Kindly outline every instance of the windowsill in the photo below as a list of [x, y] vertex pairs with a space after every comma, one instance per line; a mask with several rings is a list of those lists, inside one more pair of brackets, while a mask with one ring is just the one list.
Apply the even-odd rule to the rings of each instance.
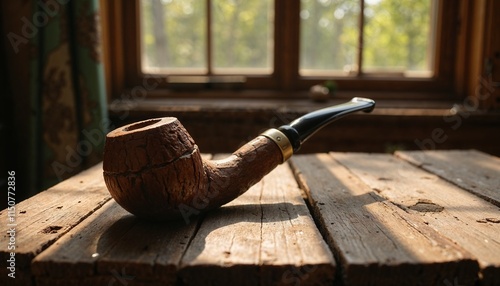
[[[376, 99], [377, 105], [372, 113], [356, 113], [327, 126], [321, 130], [307, 142], [300, 152], [305, 153], [335, 151], [389, 152], [395, 148], [410, 150], [418, 148], [414, 140], [425, 140], [430, 148], [445, 149], [477, 149], [492, 154], [498, 154], [498, 143], [500, 139], [497, 130], [500, 123], [500, 112], [486, 112], [475, 110], [458, 114], [453, 114], [453, 108], [457, 101], [442, 99], [437, 100], [397, 99]], [[125, 102], [113, 101], [110, 105], [110, 115], [112, 123], [117, 127], [132, 122], [153, 118], [170, 116], [179, 118], [203, 152], [232, 152], [240, 145], [269, 128], [276, 128], [291, 121], [308, 112], [349, 101], [354, 96], [371, 97], [366, 94], [342, 94], [326, 102], [320, 103], [303, 98], [282, 99], [230, 98], [148, 98]], [[432, 145], [430, 141], [438, 130], [446, 133], [446, 142]]]
[[185, 91], [179, 92], [162, 93], [163, 97], [158, 93], [150, 92], [147, 98], [138, 98], [134, 100], [112, 100], [110, 106], [110, 115], [126, 111], [139, 114], [173, 112], [242, 112], [246, 113], [275, 112], [305, 113], [322, 108], [347, 102], [354, 97], [365, 97], [375, 99], [377, 108], [370, 114], [377, 115], [437, 115], [442, 116], [448, 114], [453, 106], [460, 103], [449, 96], [441, 94], [436, 95], [415, 93], [399, 94], [390, 94], [358, 92], [346, 92], [338, 93], [326, 102], [317, 102], [307, 98], [307, 92], [297, 92], [289, 95], [286, 99], [282, 93], [271, 92], [247, 91], [236, 92], [230, 91]]

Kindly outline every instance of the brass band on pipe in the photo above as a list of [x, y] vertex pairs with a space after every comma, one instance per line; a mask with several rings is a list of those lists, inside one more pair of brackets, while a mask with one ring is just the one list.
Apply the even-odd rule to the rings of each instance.
[[261, 134], [260, 135], [270, 139], [280, 148], [283, 158], [283, 163], [289, 159], [293, 154], [293, 148], [287, 136], [283, 133], [277, 129], [272, 128], [267, 130]]

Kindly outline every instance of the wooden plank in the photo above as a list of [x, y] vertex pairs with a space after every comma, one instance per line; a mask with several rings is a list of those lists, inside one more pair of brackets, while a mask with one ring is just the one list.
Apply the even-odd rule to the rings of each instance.
[[419, 215], [424, 219], [426, 224], [437, 230], [439, 233], [469, 252], [477, 258], [481, 268], [481, 283], [485, 285], [498, 285], [500, 281], [500, 214], [499, 208], [484, 200], [433, 175], [391, 155], [377, 154], [333, 153], [332, 156], [366, 184], [370, 186], [377, 194], [395, 204], [407, 212]]
[[104, 206], [66, 234], [50, 247], [34, 259], [32, 268], [38, 285], [67, 285], [68, 281], [91, 281], [101, 281], [108, 285], [125, 281], [129, 283], [140, 284], [174, 284], [177, 278], [176, 273], [180, 260], [196, 230], [197, 224], [196, 219], [187, 225], [182, 221], [156, 222], [141, 221], [127, 212], [114, 201], [110, 201]]
[[164, 222], [160, 223], [154, 222], [139, 221], [134, 218], [137, 223], [122, 237], [111, 234], [108, 241], [103, 244], [103, 248], [110, 248], [106, 255], [99, 260], [97, 270], [99, 274], [103, 275], [120, 273], [124, 276], [134, 277], [134, 283], [157, 284], [159, 285], [172, 284], [177, 281], [177, 271], [182, 257], [189, 245], [197, 230], [198, 224], [198, 218], [192, 218], [191, 222], [187, 225], [183, 220]]
[[332, 284], [335, 271], [335, 263], [332, 255], [321, 236], [312, 219], [291, 172], [287, 165], [280, 165], [267, 176], [241, 196], [217, 210], [207, 214], [198, 232], [182, 260], [180, 275], [183, 282], [190, 285], [263, 285], [295, 283], [316, 284]]
[[[45, 284], [45, 278], [55, 279], [68, 278], [81, 279], [85, 277], [90, 277], [94, 275], [95, 263], [105, 251], [101, 245], [106, 245], [106, 239], [110, 236], [105, 234], [108, 230], [111, 235], [123, 236], [130, 227], [135, 223], [131, 220], [125, 220], [129, 215], [126, 211], [117, 205], [114, 201], [110, 201], [97, 211], [58, 240], [51, 246], [35, 258], [32, 263], [32, 270], [38, 284]], [[101, 244], [101, 236], [105, 242]]]
[[430, 150], [428, 151], [397, 151], [395, 155], [454, 184], [500, 207], [500, 158], [475, 150]]
[[[104, 184], [102, 177], [102, 164], [98, 164], [93, 167], [56, 185], [51, 188], [17, 204], [15, 214], [15, 252], [17, 276], [21, 277], [16, 283], [23, 279], [27, 279], [25, 284], [31, 284], [30, 264], [32, 259], [80, 222], [98, 209], [111, 198]], [[7, 232], [12, 226], [2, 223], [0, 230], [2, 234], [0, 244], [6, 246], [9, 239]], [[7, 269], [3, 266], [0, 270], [0, 285], [6, 285], [11, 282], [7, 276]], [[0, 251], [1, 261], [6, 261], [11, 252], [4, 246]], [[0, 212], [0, 221], [7, 222], [9, 214], [7, 209]]]
[[326, 239], [340, 261], [340, 274], [345, 285], [433, 285], [442, 284], [448, 281], [452, 282], [456, 278], [468, 285], [473, 283], [477, 276], [478, 266], [468, 253], [448, 240], [442, 237], [420, 220], [381, 198], [353, 174], [336, 162], [327, 154], [297, 155], [292, 158], [291, 163], [299, 182], [307, 194], [314, 214]]
[[[177, 279], [176, 273], [178, 264], [190, 241], [195, 234], [198, 222], [198, 218], [191, 218], [191, 223], [187, 225], [182, 221], [160, 222], [141, 221], [120, 207], [113, 199], [61, 238], [57, 242], [35, 258], [33, 262], [33, 271], [36, 276], [37, 285], [75, 285], [104, 284], [108, 285], [133, 283], [137, 285], [145, 284], [150, 285], [167, 285], [174, 284]], [[202, 154], [203, 159], [211, 159], [211, 154]]]

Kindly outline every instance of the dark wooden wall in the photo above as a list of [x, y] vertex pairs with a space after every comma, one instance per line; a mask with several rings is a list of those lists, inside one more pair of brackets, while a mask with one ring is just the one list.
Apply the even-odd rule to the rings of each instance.
[[[489, 113], [476, 113], [450, 114], [449, 110], [437, 109], [424, 110], [379, 108], [370, 114], [354, 114], [341, 119], [320, 130], [308, 141], [304, 144], [300, 152], [305, 153], [336, 151], [377, 152], [392, 152], [396, 150], [441, 149], [477, 149], [500, 157], [500, 115]], [[248, 109], [243, 106], [239, 108], [190, 108], [183, 110], [179, 107], [160, 110], [132, 110], [127, 112], [126, 120], [119, 120], [119, 113], [110, 112], [114, 126], [119, 126], [135, 121], [157, 117], [172, 116], [177, 117], [190, 133], [203, 153], [233, 152], [239, 147], [268, 128], [276, 127], [289, 122], [306, 112], [304, 107], [300, 110], [259, 109], [255, 108]]]

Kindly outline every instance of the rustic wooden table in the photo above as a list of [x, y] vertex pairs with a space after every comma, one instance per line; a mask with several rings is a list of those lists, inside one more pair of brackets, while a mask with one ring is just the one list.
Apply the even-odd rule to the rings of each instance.
[[406, 151], [393, 154], [337, 153], [294, 156], [289, 164], [281, 165], [241, 197], [217, 210], [200, 217], [190, 216], [187, 221], [155, 223], [138, 220], [115, 203], [108, 194], [102, 178], [102, 166], [98, 165], [27, 200], [17, 204], [15, 234], [15, 279], [8, 276], [11, 271], [5, 265], [12, 252], [5, 247], [9, 243], [8, 209], [0, 213], [2, 223], [0, 285], [260, 285], [308, 285], [312, 284], [377, 285], [472, 285], [478, 282], [482, 285], [500, 285], [500, 159], [480, 152], [472, 151]]

